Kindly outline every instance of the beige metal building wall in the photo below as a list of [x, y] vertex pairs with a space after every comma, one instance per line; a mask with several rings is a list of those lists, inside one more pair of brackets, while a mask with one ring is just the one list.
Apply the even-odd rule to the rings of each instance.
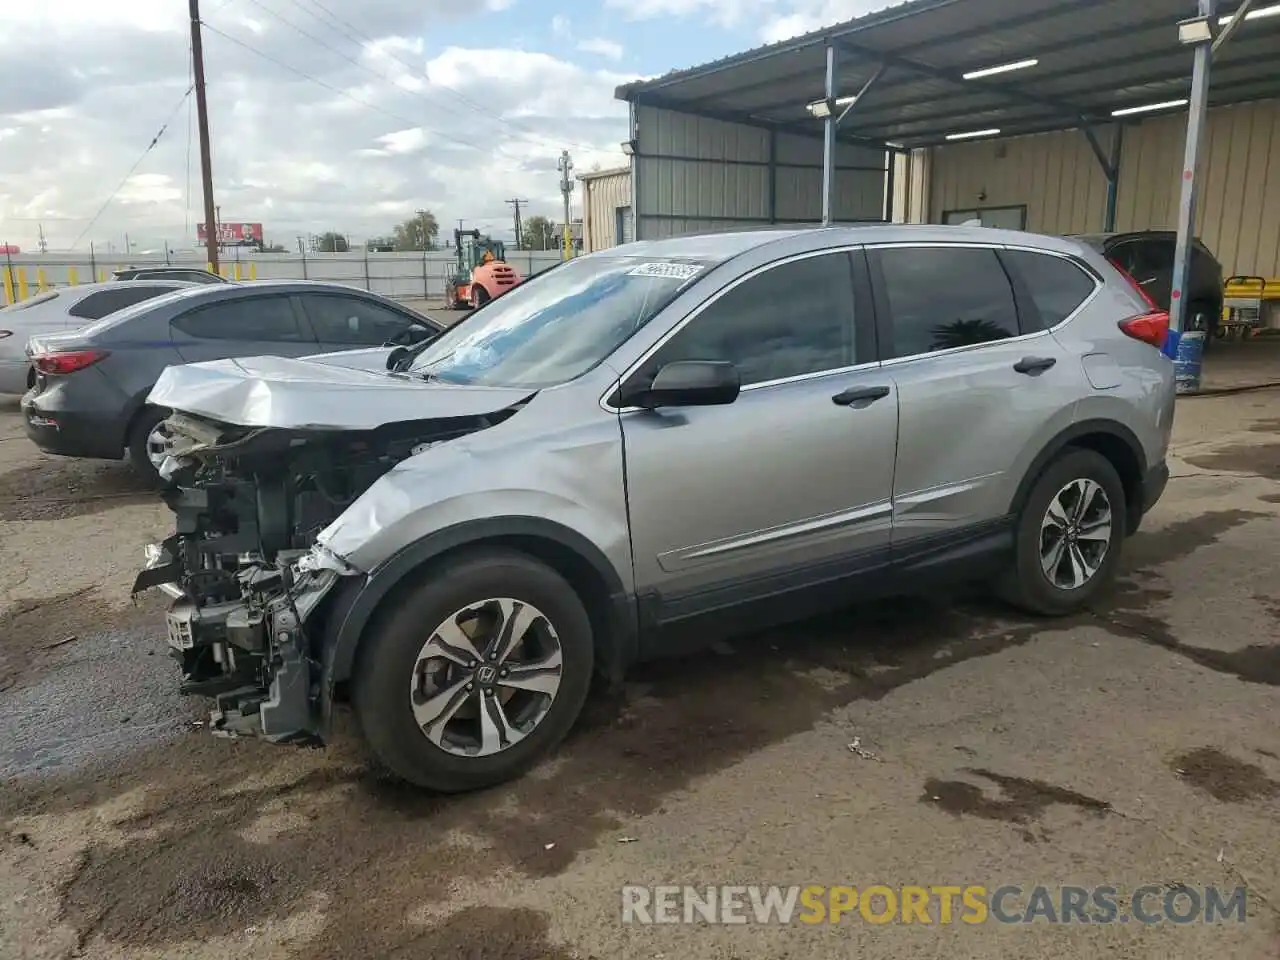
[[631, 175], [629, 167], [582, 174], [578, 178], [582, 183], [583, 225], [583, 248], [585, 252], [592, 252], [614, 246], [624, 241], [617, 235], [620, 211], [624, 217], [629, 216], [631, 200]]
[[[821, 216], [822, 142], [816, 139], [772, 132], [759, 128], [644, 106], [634, 109], [636, 154], [632, 161], [637, 234], [646, 240], [691, 233], [738, 229], [774, 223], [817, 223]], [[836, 149], [833, 209], [835, 221], [879, 220], [884, 217], [885, 155], [881, 151], [840, 143]]]
[[[1104, 227], [1107, 182], [1082, 132], [1066, 132], [935, 147], [926, 158], [916, 151], [895, 203], [895, 218], [910, 221], [920, 219], [910, 200], [923, 193], [928, 196], [928, 221], [941, 223], [947, 211], [1026, 204], [1028, 230], [1054, 234], [1099, 231]], [[1211, 110], [1202, 166], [1197, 232], [1222, 262], [1228, 273], [1280, 277], [1280, 100], [1266, 100]], [[1175, 229], [1186, 118], [1176, 114], [1125, 127], [1115, 226], [1117, 230]], [[1099, 131], [1104, 145], [1109, 143], [1110, 129]]]

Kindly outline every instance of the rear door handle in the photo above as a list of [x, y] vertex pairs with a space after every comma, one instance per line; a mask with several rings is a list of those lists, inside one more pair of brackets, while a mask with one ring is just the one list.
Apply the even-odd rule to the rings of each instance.
[[1020, 374], [1035, 375], [1051, 368], [1057, 363], [1056, 358], [1048, 357], [1025, 357], [1014, 365], [1013, 369]]
[[872, 402], [888, 396], [891, 392], [889, 387], [885, 386], [851, 388], [832, 397], [832, 402], [839, 406], [850, 406], [861, 401]]

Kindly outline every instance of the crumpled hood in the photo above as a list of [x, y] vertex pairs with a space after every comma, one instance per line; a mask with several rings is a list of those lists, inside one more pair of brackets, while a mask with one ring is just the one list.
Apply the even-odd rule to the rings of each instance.
[[413, 377], [365, 369], [319, 359], [259, 357], [209, 361], [165, 368], [147, 400], [153, 404], [238, 426], [295, 429], [371, 430], [385, 424], [420, 419], [478, 416], [502, 410], [526, 401], [534, 392], [528, 389], [462, 386], [426, 381]]

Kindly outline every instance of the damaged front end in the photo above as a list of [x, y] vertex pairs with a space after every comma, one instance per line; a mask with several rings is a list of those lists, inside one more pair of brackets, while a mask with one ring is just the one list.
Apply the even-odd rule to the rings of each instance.
[[275, 742], [319, 743], [323, 740], [326, 711], [321, 681], [325, 616], [337, 583], [366, 575], [317, 543], [315, 538], [394, 465], [435, 445], [492, 426], [514, 412], [508, 408], [493, 414], [391, 423], [369, 429], [239, 426], [202, 415], [176, 412], [166, 421], [171, 447], [162, 472], [171, 485], [163, 498], [177, 517], [174, 534], [148, 551], [148, 563], [135, 582], [134, 593], [158, 587], [174, 599], [167, 616], [168, 643], [182, 670], [182, 693], [214, 697], [213, 730], [227, 735], [263, 737]]

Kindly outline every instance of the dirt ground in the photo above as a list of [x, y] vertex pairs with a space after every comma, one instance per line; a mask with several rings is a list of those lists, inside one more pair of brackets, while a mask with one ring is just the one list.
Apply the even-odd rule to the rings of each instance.
[[[557, 755], [519, 783], [458, 799], [426, 796], [371, 777], [348, 740], [321, 752], [212, 739], [200, 725], [202, 705], [178, 699], [155, 599], [134, 606], [127, 596], [143, 545], [167, 532], [166, 512], [117, 465], [43, 458], [22, 437], [15, 404], [0, 397], [0, 957], [31, 958], [494, 958], [698, 958], [1280, 957], [1280, 391], [1179, 400], [1170, 490], [1126, 551], [1118, 587], [1089, 613], [1063, 622], [1029, 622], [983, 599], [877, 604], [734, 642], [712, 653], [637, 670], [620, 697], [595, 696], [580, 727]], [[1248, 886], [1247, 922], [1212, 925], [872, 925], [852, 917], [837, 925], [623, 925], [620, 908], [623, 884], [1079, 885]]]

